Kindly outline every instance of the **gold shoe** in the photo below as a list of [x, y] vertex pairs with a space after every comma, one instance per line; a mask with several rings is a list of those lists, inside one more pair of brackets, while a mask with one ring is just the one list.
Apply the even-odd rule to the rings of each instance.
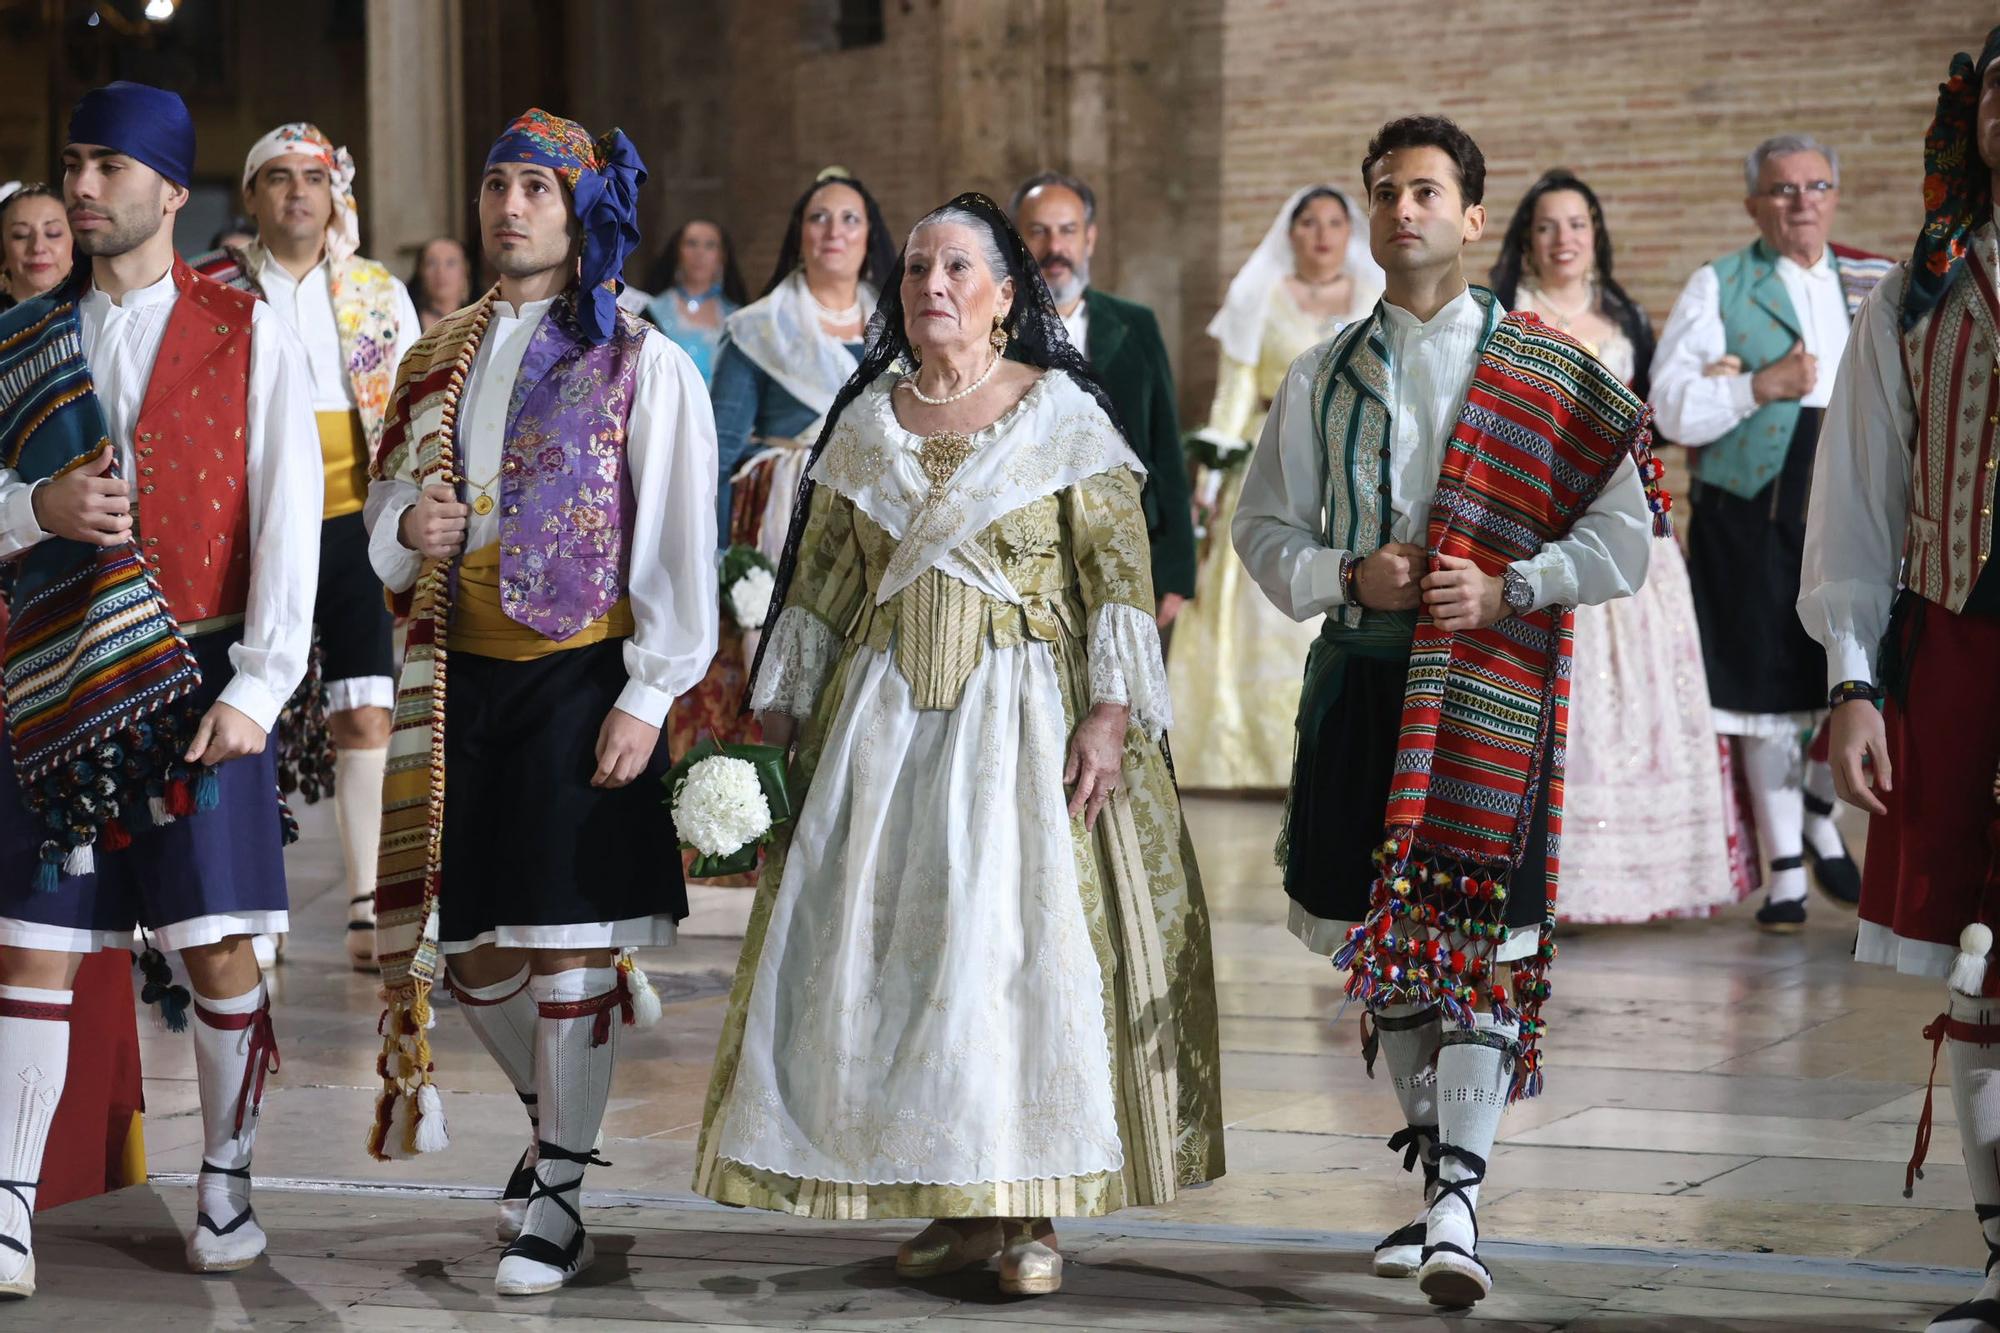
[[967, 1233], [942, 1221], [935, 1221], [897, 1250], [895, 1267], [898, 1275], [907, 1278], [925, 1278], [945, 1275], [987, 1262], [1002, 1250], [1002, 1233], [998, 1220], [985, 1227]]
[[[1063, 1257], [1053, 1245], [1035, 1236], [1032, 1227], [1024, 1226], [1009, 1236], [1001, 1257], [999, 1283], [1002, 1292], [1009, 1295], [1047, 1295], [1059, 1291], [1062, 1283]], [[1054, 1241], [1054, 1234], [1050, 1231], [1048, 1241]]]

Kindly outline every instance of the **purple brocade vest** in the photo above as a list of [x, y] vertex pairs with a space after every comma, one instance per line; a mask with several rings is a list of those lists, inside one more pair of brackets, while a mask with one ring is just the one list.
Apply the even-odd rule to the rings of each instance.
[[591, 345], [578, 333], [567, 297], [552, 306], [531, 337], [510, 400], [500, 488], [500, 585], [502, 609], [509, 619], [554, 641], [569, 640], [623, 599], [629, 568], [629, 535], [636, 499], [626, 457], [627, 430], [646, 325], [622, 313], [614, 335], [602, 345]]

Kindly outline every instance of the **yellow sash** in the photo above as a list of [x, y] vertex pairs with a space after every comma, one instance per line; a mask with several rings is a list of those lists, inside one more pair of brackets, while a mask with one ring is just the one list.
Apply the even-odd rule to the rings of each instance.
[[368, 458], [363, 424], [357, 410], [315, 412], [322, 450], [324, 474], [324, 520], [362, 511], [366, 497]]
[[557, 652], [584, 647], [611, 639], [630, 637], [636, 629], [628, 597], [620, 599], [607, 613], [567, 640], [557, 642], [508, 618], [502, 608], [499, 584], [499, 548], [497, 543], [467, 554], [460, 562], [458, 589], [453, 603], [449, 639], [450, 651], [510, 661], [532, 661]]

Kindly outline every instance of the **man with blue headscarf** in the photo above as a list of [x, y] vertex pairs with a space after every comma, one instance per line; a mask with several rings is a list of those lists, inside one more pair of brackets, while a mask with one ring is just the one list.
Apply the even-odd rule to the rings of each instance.
[[[1922, 1035], [1949, 1059], [1952, 1099], [1977, 1220], [1990, 1256], [1985, 1280], [1973, 1299], [1939, 1316], [1929, 1327], [1937, 1333], [2000, 1333], [2000, 972], [1989, 957], [2000, 909], [2000, 569], [1992, 561], [1996, 498], [2000, 498], [2000, 383], [1996, 383], [1996, 325], [2000, 323], [2000, 237], [1993, 212], [2000, 187], [2000, 26], [1990, 30], [1979, 58], [1961, 52], [1952, 60], [1925, 143], [1924, 220], [1913, 255], [1879, 283], [1858, 311], [1827, 414], [1812, 477], [1798, 613], [1825, 652], [1831, 718], [1829, 758], [1838, 795], [1871, 813], [1856, 960], [1947, 979], [1946, 1007]], [[1933, 1108], [1927, 1091], [1904, 1192], [1911, 1195], [1929, 1144]]]
[[577, 1203], [609, 1091], [618, 1023], [656, 1005], [621, 951], [671, 943], [687, 905], [675, 833], [657, 781], [668, 765], [660, 728], [673, 698], [700, 682], [716, 649], [715, 430], [705, 384], [685, 352], [616, 304], [619, 272], [637, 241], [636, 196], [645, 168], [621, 131], [596, 138], [577, 123], [531, 109], [493, 144], [478, 189], [485, 257], [501, 277], [494, 291], [431, 328], [401, 363], [367, 502], [373, 564], [391, 594], [408, 599], [410, 633], [398, 698], [429, 697], [430, 709], [402, 709], [389, 746], [376, 938], [390, 1008], [373, 1150], [378, 1157], [439, 1149], [447, 1141], [426, 1030], [433, 983], [446, 985], [528, 1109], [532, 1139], [503, 1195], [498, 1292], [515, 1296], [555, 1290], [592, 1262]]
[[266, 1243], [250, 1205], [250, 1160], [264, 1075], [276, 1062], [275, 1040], [251, 936], [286, 930], [283, 829], [269, 730], [307, 665], [320, 488], [309, 374], [299, 339], [250, 296], [197, 276], [174, 252], [174, 217], [187, 200], [195, 149], [192, 121], [177, 95], [138, 84], [115, 83], [88, 93], [75, 106], [63, 155], [65, 204], [82, 263], [65, 284], [0, 316], [0, 556], [15, 563], [5, 654], [6, 730], [0, 741], [0, 1073], [26, 1095], [0, 1098], [0, 1294], [29, 1295], [35, 1283], [28, 1224], [48, 1128], [66, 1078], [71, 990], [83, 954], [129, 943], [135, 924], [149, 930], [147, 999], [163, 999], [170, 1027], [187, 1025], [188, 992], [175, 985], [156, 949], [179, 950], [191, 984], [204, 1148], [187, 1263], [200, 1273], [242, 1269]]

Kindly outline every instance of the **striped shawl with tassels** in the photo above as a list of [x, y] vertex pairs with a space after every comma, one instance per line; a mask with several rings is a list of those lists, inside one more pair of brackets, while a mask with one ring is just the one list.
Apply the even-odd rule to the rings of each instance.
[[[132, 540], [104, 548], [51, 535], [20, 557], [13, 587], [4, 666], [6, 721], [22, 802], [41, 829], [34, 887], [53, 893], [63, 875], [93, 872], [95, 845], [118, 851], [137, 831], [214, 804], [217, 792], [213, 770], [186, 764], [180, 756], [197, 723], [189, 699], [202, 675], [161, 591]], [[89, 267], [80, 265], [65, 285], [0, 314], [0, 464], [31, 483], [57, 478], [90, 462], [112, 443], [83, 348], [78, 303], [89, 286]]]
[[[1568, 695], [1573, 609], [1554, 606], [1505, 618], [1488, 628], [1451, 633], [1420, 616], [1410, 658], [1399, 740], [1369, 914], [1335, 960], [1351, 969], [1347, 993], [1375, 1004], [1399, 999], [1440, 1009], [1464, 1025], [1482, 1002], [1522, 1025], [1513, 1096], [1531, 1095], [1540, 1085], [1540, 1006], [1548, 991]], [[1608, 485], [1625, 457], [1635, 460], [1659, 534], [1670, 531], [1660, 466], [1651, 453], [1651, 411], [1580, 344], [1528, 314], [1502, 317], [1486, 341], [1442, 465], [1427, 535], [1428, 554], [1464, 557], [1492, 575], [1563, 537]], [[1492, 983], [1487, 959], [1508, 937], [1504, 910], [1510, 873], [1522, 861], [1542, 784], [1548, 791], [1548, 911], [1535, 954], [1512, 964], [1512, 995]]]

